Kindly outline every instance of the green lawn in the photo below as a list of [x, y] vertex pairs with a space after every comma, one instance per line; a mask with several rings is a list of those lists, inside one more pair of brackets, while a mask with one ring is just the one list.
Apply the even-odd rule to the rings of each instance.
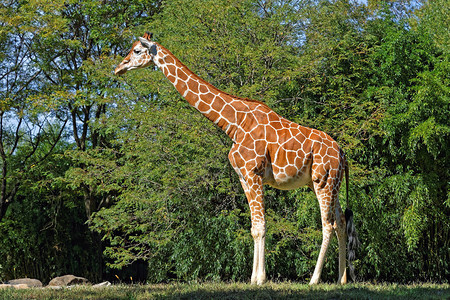
[[363, 283], [344, 285], [346, 286], [323, 284], [311, 287], [305, 284], [291, 283], [268, 283], [261, 287], [253, 286], [242, 283], [210, 283], [196, 284], [161, 284], [139, 285], [114, 285], [109, 287], [95, 288], [88, 286], [71, 287], [58, 290], [42, 289], [34, 289], [20, 290], [8, 289], [0, 290], [0, 299], [450, 299], [450, 285], [426, 284], [403, 285], [391, 284], [380, 284], [376, 285]]

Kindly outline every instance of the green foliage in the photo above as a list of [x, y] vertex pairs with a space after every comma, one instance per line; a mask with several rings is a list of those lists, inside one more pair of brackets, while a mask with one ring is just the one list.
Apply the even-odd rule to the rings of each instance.
[[162, 11], [149, 26], [153, 30], [158, 41], [160, 41], [201, 77], [227, 92], [270, 102], [278, 97], [279, 90], [278, 86], [285, 83], [288, 79], [286, 72], [299, 58], [295, 55], [298, 50], [291, 43], [295, 42], [295, 36], [298, 32], [300, 21], [298, 11], [300, 4], [296, 1], [289, 0], [278, 3], [233, 0], [229, 1], [214, 1], [172, 1], [165, 3]]
[[[448, 1], [430, 1], [417, 8], [410, 1], [369, 1], [368, 7], [353, 1], [234, 1], [102, 1], [82, 1], [11, 1], [11, 5], [1, 5], [0, 54], [1, 63], [0, 96], [2, 163], [7, 169], [0, 178], [8, 193], [17, 189], [0, 222], [0, 279], [29, 275], [43, 279], [69, 272], [95, 279], [116, 275], [134, 263], [146, 263], [148, 282], [188, 281], [249, 281], [253, 251], [248, 207], [237, 177], [226, 159], [232, 141], [185, 102], [159, 70], [147, 69], [116, 77], [111, 72], [134, 38], [147, 30], [197, 74], [226, 92], [267, 102], [276, 111], [299, 124], [323, 130], [333, 136], [344, 149], [350, 162], [349, 204], [341, 191], [341, 205], [352, 208], [362, 245], [356, 264], [358, 277], [363, 280], [406, 282], [421, 280], [446, 282], [450, 276], [449, 231], [449, 94]], [[287, 192], [266, 188], [267, 210], [266, 257], [268, 277], [273, 280], [308, 280], [313, 271], [322, 239], [319, 208], [314, 193], [305, 188]], [[328, 282], [337, 279], [337, 248], [335, 238], [329, 250], [322, 279]], [[14, 84], [4, 78], [17, 78]]]
[[25, 277], [38, 278], [46, 282], [56, 276], [67, 273], [84, 274], [90, 278], [94, 278], [95, 268], [98, 264], [90, 248], [94, 245], [87, 235], [88, 229], [85, 224], [84, 211], [81, 199], [57, 179], [70, 167], [70, 162], [61, 153], [68, 144], [62, 143], [56, 147], [55, 153], [42, 164], [33, 167], [24, 179], [23, 186], [18, 192], [16, 200], [10, 206], [0, 225], [0, 261], [0, 275], [3, 280]]

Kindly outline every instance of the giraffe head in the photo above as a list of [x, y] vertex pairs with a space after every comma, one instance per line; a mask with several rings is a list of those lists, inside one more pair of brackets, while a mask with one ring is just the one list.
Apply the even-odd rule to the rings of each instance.
[[137, 69], [146, 67], [153, 64], [153, 59], [157, 51], [156, 47], [156, 43], [151, 41], [152, 33], [146, 32], [143, 37], [139, 37], [139, 41], [137, 41], [133, 44], [132, 48], [129, 53], [120, 64], [116, 67], [115, 72], [116, 75], [120, 75], [125, 73], [129, 70]]

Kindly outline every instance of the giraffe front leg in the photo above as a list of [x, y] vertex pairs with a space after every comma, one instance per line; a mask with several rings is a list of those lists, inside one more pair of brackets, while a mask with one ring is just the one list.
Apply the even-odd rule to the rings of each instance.
[[231, 164], [234, 168], [240, 179], [241, 184], [244, 190], [251, 212], [251, 233], [254, 240], [254, 254], [252, 275], [251, 279], [251, 283], [260, 285], [266, 282], [265, 263], [265, 231], [266, 233], [263, 196], [263, 183], [261, 175], [256, 174], [255, 170], [261, 171], [261, 167], [257, 167], [265, 164], [260, 160], [256, 159], [256, 154], [247, 152], [244, 155], [239, 151], [240, 147], [238, 144], [234, 144], [229, 154], [229, 159]]
[[251, 233], [254, 240], [254, 253], [253, 268], [251, 280], [251, 283], [260, 285], [266, 282], [265, 261], [265, 232], [266, 232], [264, 211], [263, 194], [263, 188], [261, 176], [255, 175], [253, 176], [247, 176], [241, 179], [241, 183], [244, 189], [249, 205], [251, 213], [251, 225], [252, 223]]
[[260, 221], [257, 223], [255, 225], [252, 219], [252, 227], [251, 231], [254, 242], [254, 253], [253, 268], [251, 280], [251, 284], [255, 284], [260, 285], [266, 282], [265, 263], [265, 223]]

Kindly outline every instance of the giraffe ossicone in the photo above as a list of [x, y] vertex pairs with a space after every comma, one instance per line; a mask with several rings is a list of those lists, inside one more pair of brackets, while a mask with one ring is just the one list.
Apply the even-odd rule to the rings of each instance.
[[[199, 77], [178, 60], [170, 51], [152, 40], [152, 34], [146, 33], [134, 43], [130, 52], [115, 70], [115, 74], [123, 74], [130, 70], [144, 68], [150, 65], [156, 65], [180, 93], [192, 106], [226, 132], [233, 141], [233, 145], [228, 155], [229, 161], [238, 175], [251, 211], [251, 231], [254, 241], [254, 257], [251, 284], [261, 284], [266, 281], [264, 251], [266, 227], [263, 194], [263, 184], [284, 190], [289, 190], [308, 185], [315, 193], [319, 202], [322, 222], [323, 239], [318, 259], [310, 284], [315, 284], [319, 282], [327, 249], [333, 232], [337, 234], [339, 249], [339, 283], [347, 283], [346, 260], [347, 223], [352, 220], [346, 217], [342, 211], [338, 198], [338, 194], [342, 179], [349, 172], [344, 153], [335, 141], [328, 135], [321, 131], [301, 126], [280, 116], [262, 102], [234, 96], [225, 93]], [[350, 234], [356, 234], [351, 229]], [[352, 277], [352, 268], [349, 262]]]

